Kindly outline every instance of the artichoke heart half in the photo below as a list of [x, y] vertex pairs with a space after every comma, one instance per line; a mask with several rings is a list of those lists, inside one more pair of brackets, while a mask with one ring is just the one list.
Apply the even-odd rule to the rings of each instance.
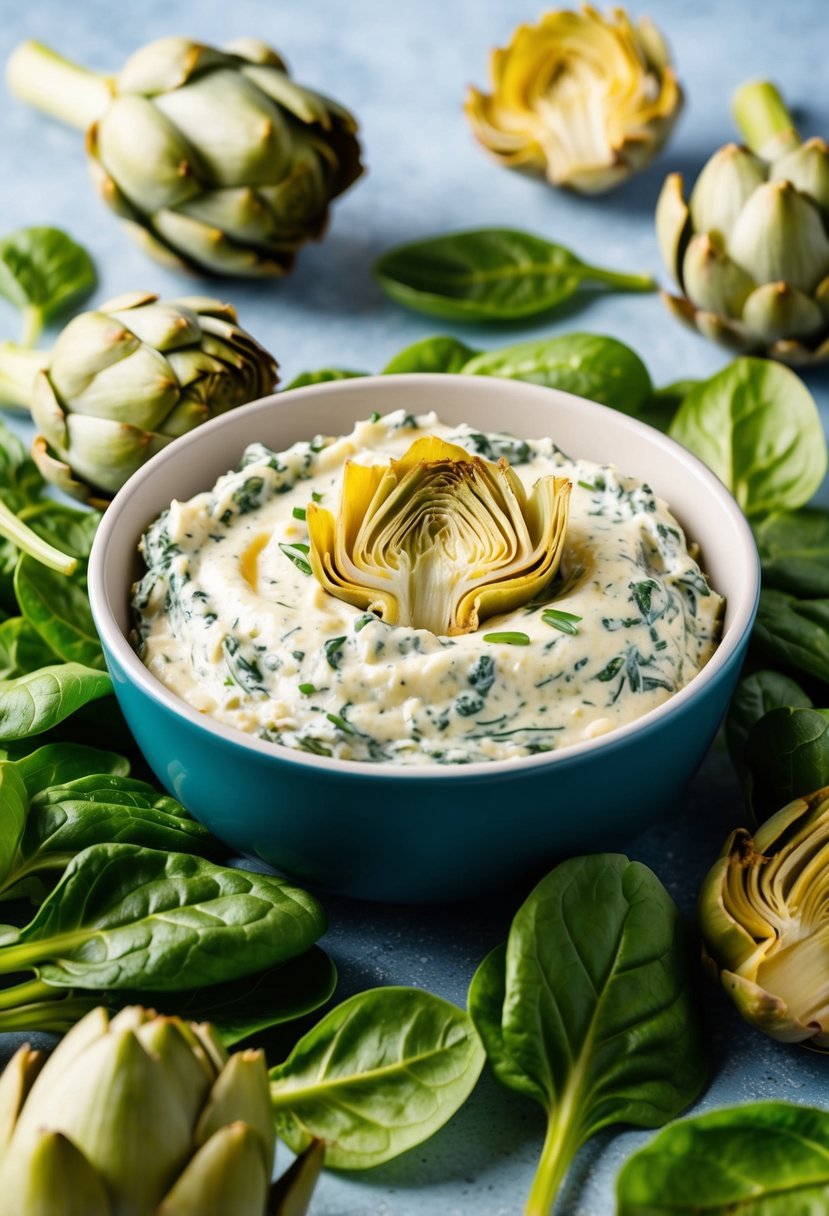
[[699, 908], [700, 922], [707, 955], [745, 1019], [776, 1039], [789, 1042], [808, 1042], [808, 1046], [829, 1051], [829, 786], [789, 804], [767, 821], [753, 837], [743, 828], [732, 833], [702, 887]]
[[567, 523], [571, 482], [565, 478], [540, 477], [529, 496], [514, 470], [503, 459], [497, 464], [469, 454], [465, 449], [434, 437], [417, 439], [402, 457], [382, 466], [346, 461], [338, 518], [312, 502], [307, 509], [311, 567], [324, 590], [355, 606], [378, 614], [385, 622], [426, 629], [440, 636], [473, 632], [484, 618], [511, 610], [530, 600], [557, 572]]

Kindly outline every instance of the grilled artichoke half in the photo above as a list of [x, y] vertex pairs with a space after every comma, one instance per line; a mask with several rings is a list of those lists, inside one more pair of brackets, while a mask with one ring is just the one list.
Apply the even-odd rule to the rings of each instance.
[[704, 881], [699, 900], [699, 917], [707, 958], [746, 1020], [776, 1039], [829, 1050], [829, 786], [789, 804], [763, 824], [753, 837], [744, 828], [731, 833], [719, 858]]
[[346, 461], [338, 516], [311, 502], [307, 508], [311, 567], [317, 579], [327, 592], [386, 621], [449, 636], [475, 631], [482, 620], [525, 604], [552, 579], [558, 568], [567, 524], [571, 483], [566, 478], [540, 477], [529, 496], [507, 461], [490, 462], [433, 436], [416, 440], [402, 458], [386, 464], [365, 465]]
[[668, 138], [681, 109], [683, 96], [673, 69], [667, 45], [657, 27], [645, 17], [634, 24], [621, 7], [604, 16], [589, 4], [580, 11], [554, 10], [545, 14], [537, 24], [517, 27], [507, 48], [494, 50], [491, 62], [493, 92], [488, 95], [472, 87], [464, 107], [477, 140], [503, 164], [545, 176], [552, 185], [564, 186], [589, 195], [609, 190], [646, 166]]

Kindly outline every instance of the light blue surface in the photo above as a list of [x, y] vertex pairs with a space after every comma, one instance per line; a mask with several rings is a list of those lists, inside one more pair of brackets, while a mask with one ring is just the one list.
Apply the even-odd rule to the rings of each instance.
[[[2, 58], [24, 36], [52, 40], [66, 53], [101, 69], [116, 68], [137, 45], [162, 34], [181, 33], [218, 41], [250, 33], [275, 42], [301, 79], [350, 105], [360, 117], [369, 173], [338, 205], [327, 240], [304, 251], [293, 278], [281, 284], [216, 283], [210, 288], [237, 304], [243, 321], [279, 357], [285, 381], [306, 368], [334, 364], [377, 370], [403, 345], [430, 332], [456, 332], [472, 345], [497, 346], [511, 340], [580, 328], [613, 334], [637, 347], [658, 382], [715, 371], [728, 356], [670, 320], [657, 298], [612, 296], [559, 313], [557, 319], [500, 331], [435, 324], [384, 301], [368, 271], [376, 254], [393, 243], [458, 227], [508, 223], [562, 240], [587, 259], [626, 269], [660, 269], [650, 215], [664, 173], [679, 168], [691, 179], [713, 149], [734, 136], [727, 110], [731, 90], [747, 77], [772, 75], [801, 115], [803, 133], [829, 134], [825, 0], [702, 0], [631, 4], [634, 13], [649, 10], [670, 39], [690, 101], [672, 142], [655, 167], [609, 197], [590, 201], [567, 196], [495, 166], [474, 144], [459, 109], [466, 82], [485, 83], [487, 49], [506, 40], [516, 22], [535, 19], [543, 7], [506, 0], [310, 0], [291, 4], [270, 0], [153, 0], [117, 7], [108, 0], [37, 0], [27, 5], [5, 3], [0, 40]], [[487, 1077], [457, 1119], [430, 1143], [370, 1175], [323, 1179], [312, 1212], [317, 1216], [508, 1216], [520, 1210], [540, 1143], [542, 1122], [531, 1105], [500, 1091]], [[63, 225], [93, 250], [101, 275], [98, 300], [134, 288], [182, 295], [194, 284], [156, 268], [131, 244], [92, 193], [79, 136], [4, 99], [0, 143], [0, 230], [38, 222]], [[514, 901], [408, 912], [329, 900], [332, 925], [327, 941], [343, 971], [342, 993], [375, 983], [414, 982], [462, 1003], [475, 964], [504, 933]], [[716, 990], [703, 987], [713, 1049], [714, 1080], [699, 1108], [764, 1097], [828, 1103], [827, 1061], [771, 1042], [743, 1027]], [[673, 819], [630, 844], [630, 851], [655, 869], [690, 917], [701, 877], [741, 812], [736, 784], [725, 757], [716, 749]], [[611, 1216], [613, 1179], [623, 1157], [648, 1136], [631, 1132], [605, 1136], [585, 1151], [557, 1207], [557, 1216]], [[806, 378], [829, 421], [829, 378], [824, 370]], [[3, 312], [8, 335], [16, 333], [16, 319]]]

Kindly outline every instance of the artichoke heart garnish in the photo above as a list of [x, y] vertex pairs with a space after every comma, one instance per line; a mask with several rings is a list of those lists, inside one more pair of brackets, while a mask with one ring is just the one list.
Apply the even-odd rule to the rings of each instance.
[[540, 477], [529, 496], [514, 470], [503, 459], [495, 464], [435, 437], [417, 439], [401, 458], [380, 466], [346, 461], [338, 516], [312, 503], [307, 508], [311, 567], [324, 590], [356, 607], [375, 613], [387, 623], [426, 629], [437, 635], [456, 635], [474, 631], [482, 620], [525, 604], [550, 581], [558, 569], [567, 522], [571, 484], [566, 478]]
[[776, 1039], [788, 1042], [807, 1042], [808, 1046], [829, 1051], [829, 786], [789, 804], [763, 824], [753, 837], [743, 828], [732, 833], [706, 879], [700, 895], [699, 912], [706, 953], [745, 1019]]

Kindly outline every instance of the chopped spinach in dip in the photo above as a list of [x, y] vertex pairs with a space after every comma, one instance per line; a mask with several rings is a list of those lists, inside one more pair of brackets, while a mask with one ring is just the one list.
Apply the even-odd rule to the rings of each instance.
[[[173, 505], [149, 528], [140, 545], [148, 570], [134, 589], [137, 649], [150, 672], [193, 707], [223, 723], [276, 744], [323, 756], [407, 765], [501, 760], [556, 750], [605, 733], [643, 715], [688, 683], [709, 659], [718, 641], [723, 600], [710, 586], [690, 552], [680, 526], [649, 487], [608, 467], [568, 458], [549, 439], [527, 440], [442, 425], [434, 413], [415, 418], [400, 411], [358, 423], [349, 436], [298, 443], [281, 453], [256, 443], [245, 450], [238, 470], [220, 477], [214, 489]], [[344, 460], [379, 463], [402, 455], [418, 433], [437, 435], [490, 460], [508, 460], [529, 490], [539, 477], [551, 473], [572, 479], [570, 515], [560, 570], [545, 592], [525, 607], [484, 621], [478, 631], [450, 638], [407, 627], [392, 626], [326, 593], [310, 572], [305, 511], [311, 501], [337, 512]]]

